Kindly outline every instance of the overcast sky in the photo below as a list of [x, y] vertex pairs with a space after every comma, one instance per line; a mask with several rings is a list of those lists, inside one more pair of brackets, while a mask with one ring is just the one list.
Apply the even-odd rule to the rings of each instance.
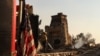
[[[100, 41], [100, 0], [26, 0], [26, 3], [32, 5], [33, 5], [34, 10], [34, 14], [35, 14], [39, 15], [39, 19], [42, 19], [42, 23], [40, 27], [40, 28], [44, 28], [45, 25], [50, 25], [51, 17], [53, 15], [55, 15], [60, 12], [63, 12], [63, 14], [67, 15], [68, 25], [70, 35], [76, 35], [82, 32], [86, 34], [87, 33], [91, 33], [93, 38], [97, 39], [96, 40], [96, 43], [99, 43]], [[18, 0], [17, 3], [18, 5]]]

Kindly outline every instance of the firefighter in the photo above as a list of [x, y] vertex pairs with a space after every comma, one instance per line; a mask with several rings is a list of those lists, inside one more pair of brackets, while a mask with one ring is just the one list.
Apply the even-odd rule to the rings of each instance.
[[40, 41], [43, 48], [44, 53], [45, 52], [47, 47], [47, 33], [46, 32], [42, 32], [41, 34]]

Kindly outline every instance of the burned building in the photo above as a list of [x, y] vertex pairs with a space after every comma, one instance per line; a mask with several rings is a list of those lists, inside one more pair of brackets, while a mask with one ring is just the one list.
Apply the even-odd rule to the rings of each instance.
[[58, 15], [53, 15], [52, 17], [50, 26], [45, 26], [45, 30], [47, 33], [48, 40], [50, 44], [51, 44], [54, 49], [60, 49], [65, 47], [69, 45], [71, 45], [71, 38], [68, 31], [68, 23], [66, 17], [67, 19], [67, 15], [65, 15], [62, 13], [58, 13]]

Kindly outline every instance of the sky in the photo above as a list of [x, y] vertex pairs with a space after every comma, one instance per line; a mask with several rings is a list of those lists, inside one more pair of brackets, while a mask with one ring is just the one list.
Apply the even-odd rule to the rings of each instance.
[[[57, 15], [57, 13], [61, 12], [66, 15], [67, 15], [68, 24], [69, 34], [72, 35], [76, 36], [78, 34], [82, 32], [85, 34], [90, 33], [92, 34], [92, 38], [95, 38], [96, 39], [96, 43], [100, 43], [100, 21], [99, 23], [100, 19], [100, 0], [26, 0], [26, 3], [31, 5], [33, 6], [33, 10], [34, 14], [39, 15], [39, 19], [43, 20], [42, 21], [41, 26], [40, 24], [40, 28], [44, 29], [45, 25], [50, 25], [51, 20], [51, 16], [53, 15]], [[18, 0], [17, 0], [17, 4], [18, 4]]]

